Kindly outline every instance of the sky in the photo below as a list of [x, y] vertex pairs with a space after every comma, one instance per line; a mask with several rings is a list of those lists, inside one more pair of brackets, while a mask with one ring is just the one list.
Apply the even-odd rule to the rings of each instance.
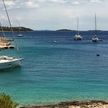
[[[11, 21], [13, 26], [22, 26], [31, 28], [35, 30], [50, 30], [65, 29], [69, 29], [76, 30], [77, 26], [77, 18], [79, 18], [79, 30], [92, 30], [96, 27], [94, 27], [95, 13], [97, 17], [97, 29], [104, 30], [108, 30], [108, 12], [107, 14], [108, 8], [108, 0], [5, 0], [5, 4], [6, 4]], [[8, 25], [7, 17], [6, 16], [3, 5], [2, 0], [0, 0], [0, 18], [2, 25]]]

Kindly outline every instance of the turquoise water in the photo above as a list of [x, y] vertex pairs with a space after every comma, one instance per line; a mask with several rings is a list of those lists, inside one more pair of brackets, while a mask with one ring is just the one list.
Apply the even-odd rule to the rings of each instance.
[[[16, 40], [20, 50], [17, 52], [13, 50], [8, 50], [2, 51], [1, 50], [0, 55], [5, 54], [20, 56], [24, 58], [23, 62], [22, 63], [22, 67], [0, 71], [0, 91], [8, 94], [12, 96], [16, 101], [16, 102], [24, 104], [43, 104], [63, 101], [78, 100], [95, 99], [99, 99], [108, 100], [108, 47], [107, 40], [103, 41], [102, 43], [96, 44], [91, 44], [91, 42], [87, 40], [84, 41], [86, 42], [79, 43], [71, 42], [69, 38], [64, 39], [60, 36], [54, 38], [53, 34], [49, 34], [52, 36], [47, 36], [47, 35], [40, 37], [35, 32], [33, 33], [26, 33], [25, 32], [24, 37], [17, 37]], [[99, 52], [100, 56], [98, 57], [96, 56]]]

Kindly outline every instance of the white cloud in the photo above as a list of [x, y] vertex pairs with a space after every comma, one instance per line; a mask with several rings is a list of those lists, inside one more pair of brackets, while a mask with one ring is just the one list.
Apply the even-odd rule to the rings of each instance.
[[72, 4], [77, 5], [81, 3], [78, 1], [73, 1]]
[[30, 0], [25, 3], [28, 8], [35, 8], [39, 7], [39, 4], [36, 3]]
[[95, 3], [102, 3], [104, 1], [102, 0], [90, 0], [90, 2]]
[[66, 0], [49, 0], [50, 2], [57, 3], [62, 3], [62, 4], [66, 3]]
[[[108, 15], [106, 14], [106, 10], [108, 10], [108, 0], [6, 0], [6, 5], [9, 12], [9, 14], [13, 22], [18, 22], [14, 20], [16, 19], [20, 19], [21, 25], [28, 26], [35, 29], [53, 29], [64, 28], [68, 28], [73, 29], [72, 26], [73, 24], [73, 27], [76, 27], [76, 17], [79, 16], [80, 18], [80, 28], [83, 29], [91, 29], [93, 24], [94, 13], [97, 13], [97, 17], [101, 20], [99, 22], [102, 26], [101, 28], [107, 29], [108, 27], [107, 21]], [[2, 3], [1, 0], [0, 1], [0, 5], [0, 9], [3, 9], [3, 4], [1, 4]], [[3, 11], [0, 13], [4, 15]], [[102, 23], [105, 21], [107, 23]], [[99, 17], [103, 16], [102, 17], [102, 18]], [[1, 19], [4, 20], [4, 18]]]
[[13, 1], [7, 0], [9, 1], [5, 1], [5, 4], [8, 6], [14, 6], [15, 5], [14, 1]]

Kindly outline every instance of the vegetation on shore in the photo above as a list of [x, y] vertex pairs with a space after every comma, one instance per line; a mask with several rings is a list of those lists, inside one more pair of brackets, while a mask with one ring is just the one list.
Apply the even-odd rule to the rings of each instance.
[[6, 93], [0, 93], [0, 108], [16, 108], [16, 107], [18, 104], [13, 101], [10, 96], [5, 94]]
[[[34, 31], [32, 29], [24, 27], [12, 27], [12, 30], [16, 32], [25, 31]], [[3, 28], [3, 31], [11, 31], [11, 28], [7, 26], [8, 27], [4, 26], [2, 27], [0, 27], [0, 31], [2, 31]]]

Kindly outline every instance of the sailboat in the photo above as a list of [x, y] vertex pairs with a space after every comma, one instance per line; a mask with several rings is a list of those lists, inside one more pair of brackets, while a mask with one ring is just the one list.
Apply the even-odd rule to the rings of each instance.
[[74, 37], [74, 40], [77, 41], [82, 40], [82, 37], [79, 33], [79, 18], [77, 18], [77, 33]]
[[21, 27], [19, 22], [17, 23], [19, 24], [18, 31], [18, 35], [16, 36], [20, 37], [23, 37], [23, 34], [21, 34]]
[[[4, 55], [2, 56], [0, 56], [0, 69], [5, 69], [14, 67], [22, 65], [21, 64], [21, 60], [22, 62], [23, 58], [18, 58], [10, 56]], [[11, 31], [12, 32], [13, 32], [12, 25], [11, 27], [11, 22], [9, 16], [6, 5], [5, 6], [5, 2], [6, 1], [2, 0], [4, 7], [7, 17], [7, 19], [8, 19]]]
[[98, 38], [97, 35], [97, 22], [96, 13], [95, 16], [95, 34], [92, 38], [92, 42], [98, 43], [97, 42], [101, 41], [102, 40]]

